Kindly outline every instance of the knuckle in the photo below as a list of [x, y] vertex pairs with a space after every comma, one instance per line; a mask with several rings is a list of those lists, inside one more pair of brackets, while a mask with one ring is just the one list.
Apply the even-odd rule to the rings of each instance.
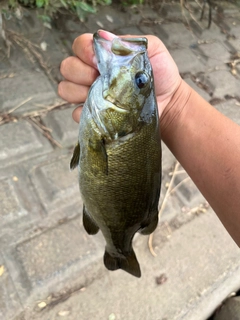
[[76, 37], [73, 42], [72, 47], [73, 52], [76, 53], [76, 48], [80, 45], [81, 41], [81, 39], [82, 35], [81, 35], [77, 37]]
[[64, 76], [66, 68], [66, 64], [68, 63], [67, 60], [69, 58], [64, 59], [61, 63], [60, 68], [61, 75], [62, 74]]
[[69, 70], [71, 70], [71, 67], [74, 63], [75, 57], [69, 56], [71, 57], [68, 57], [61, 62], [60, 69], [61, 74], [65, 77], [69, 75]]
[[64, 96], [64, 83], [62, 80], [58, 85], [58, 95], [63, 98]]
[[76, 39], [77, 39], [76, 37], [73, 41], [72, 46], [72, 51], [75, 52], [76, 43]]

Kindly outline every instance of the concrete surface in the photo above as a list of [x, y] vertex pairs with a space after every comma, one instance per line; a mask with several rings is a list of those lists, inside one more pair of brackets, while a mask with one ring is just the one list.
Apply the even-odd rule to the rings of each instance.
[[[199, 21], [196, 2], [190, 2], [192, 17], [187, 10], [183, 16], [179, 3], [122, 9], [116, 5], [100, 8], [96, 15], [90, 15], [85, 24], [68, 14], [63, 14], [54, 21], [51, 30], [42, 26], [34, 11], [24, 10], [24, 20], [5, 20], [6, 35], [12, 44], [9, 59], [4, 41], [0, 39], [0, 197], [0, 320], [97, 319], [206, 320], [231, 292], [236, 292], [240, 287], [240, 251], [188, 176], [184, 171], [176, 176], [173, 185], [182, 184], [169, 197], [153, 239], [153, 247], [157, 255], [153, 257], [148, 248], [148, 237], [137, 235], [134, 240], [134, 247], [142, 268], [142, 279], [136, 279], [121, 271], [110, 272], [105, 269], [102, 262], [104, 243], [102, 235], [90, 236], [82, 229], [82, 204], [78, 189], [77, 172], [69, 172], [69, 159], [78, 134], [78, 125], [70, 118], [74, 106], [66, 103], [57, 96], [57, 84], [61, 77], [59, 70], [61, 60], [71, 54], [71, 44], [75, 37], [84, 32], [94, 32], [100, 27], [119, 34], [132, 33], [136, 34], [151, 33], [161, 37], [177, 63], [182, 76], [190, 85], [222, 112], [240, 125], [240, 68], [232, 64], [240, 54], [240, 12], [233, 4], [221, 2], [218, 10], [213, 10], [213, 22], [210, 30], [206, 29], [207, 20]], [[163, 145], [163, 183], [161, 203], [167, 190], [176, 161], [167, 148]]]

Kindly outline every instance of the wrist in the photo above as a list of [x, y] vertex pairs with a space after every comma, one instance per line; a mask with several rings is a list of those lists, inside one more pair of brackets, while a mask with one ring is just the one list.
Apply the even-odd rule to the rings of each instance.
[[187, 105], [193, 90], [182, 78], [181, 81], [177, 89], [173, 95], [170, 101], [165, 108], [160, 118], [160, 121], [161, 135], [164, 142], [169, 138], [169, 135], [172, 135], [173, 131], [175, 127], [181, 125], [181, 121], [182, 115], [184, 110]]

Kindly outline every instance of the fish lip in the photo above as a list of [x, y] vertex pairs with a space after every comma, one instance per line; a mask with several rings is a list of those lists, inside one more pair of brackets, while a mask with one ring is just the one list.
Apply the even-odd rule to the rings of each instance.
[[[104, 49], [109, 52], [109, 54], [117, 55], [122, 56], [126, 56], [139, 53], [144, 53], [147, 48], [147, 44], [148, 42], [147, 38], [143, 37], [129, 38], [127, 37], [123, 38], [113, 35], [115, 34], [110, 34], [113, 36], [112, 39], [107, 39], [103, 37], [99, 34], [99, 30], [93, 34], [93, 40], [94, 44], [95, 52], [98, 57], [101, 57], [101, 49]], [[142, 49], [139, 49], [141, 45]]]
[[97, 32], [96, 31], [93, 35], [93, 40], [96, 41], [100, 39], [101, 38], [103, 37], [100, 37], [99, 33]]
[[111, 107], [112, 109], [121, 113], [127, 113], [130, 111], [127, 109], [122, 107], [112, 99], [109, 99], [110, 96], [108, 95], [105, 97], [104, 98], [105, 100], [111, 103], [112, 106]]
[[101, 46], [101, 42], [107, 43], [111, 43], [112, 41], [106, 39], [100, 36], [98, 31], [94, 33], [93, 36], [93, 40], [95, 48], [99, 49]]
[[98, 32], [95, 32], [93, 35], [93, 39], [95, 51], [96, 51], [95, 54], [97, 55], [99, 54], [98, 50], [99, 51], [101, 46], [99, 42], [100, 38], [102, 40], [108, 41], [106, 40], [99, 35]]
[[[93, 46], [95, 54], [97, 60], [97, 64], [100, 74], [104, 71], [104, 66], [105, 66], [107, 61], [110, 59], [111, 53], [111, 41], [108, 40], [100, 36], [98, 32], [95, 32], [93, 35]], [[102, 68], [101, 66], [102, 64]]]

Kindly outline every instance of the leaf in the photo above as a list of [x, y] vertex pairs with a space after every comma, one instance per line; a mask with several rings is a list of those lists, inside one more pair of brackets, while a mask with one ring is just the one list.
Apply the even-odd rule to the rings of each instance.
[[92, 13], [96, 13], [96, 9], [92, 6], [86, 3], [81, 1], [77, 1], [76, 3], [76, 7], [81, 9], [86, 12]]
[[5, 270], [4, 266], [2, 265], [0, 265], [0, 278], [2, 276]]
[[42, 8], [44, 6], [45, 2], [45, 0], [36, 0], [36, 5], [38, 8]]
[[9, 3], [10, 7], [15, 7], [17, 4], [15, 0], [9, 0]]
[[6, 9], [2, 9], [2, 14], [3, 14], [5, 19], [8, 20], [10, 20], [12, 16], [11, 12]]
[[42, 51], [46, 51], [47, 49], [47, 43], [44, 41], [43, 40], [40, 44], [40, 46], [42, 50]]
[[60, 316], [64, 316], [64, 317], [69, 315], [70, 313], [70, 311], [68, 310], [61, 310], [63, 311], [59, 311], [58, 314]]
[[38, 307], [41, 309], [45, 308], [47, 305], [48, 304], [44, 301], [38, 303]]
[[112, 0], [98, 0], [97, 3], [101, 5], [108, 5], [112, 4]]
[[65, 8], [67, 9], [68, 7], [67, 2], [66, 4], [65, 0], [60, 0], [60, 1]]
[[76, 12], [78, 17], [81, 22], [84, 22], [86, 14], [80, 7], [76, 7]]
[[38, 15], [38, 18], [42, 19], [43, 22], [51, 23], [51, 17], [46, 15]]

